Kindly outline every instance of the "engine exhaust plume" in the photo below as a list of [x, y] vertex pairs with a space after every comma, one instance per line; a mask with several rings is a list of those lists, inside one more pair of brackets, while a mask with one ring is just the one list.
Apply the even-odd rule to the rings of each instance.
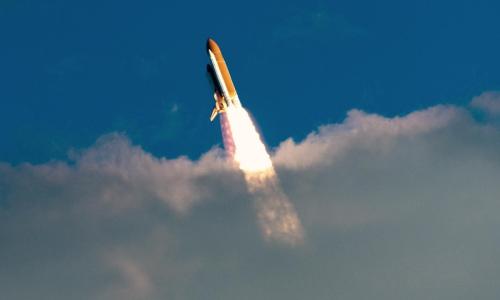
[[247, 111], [242, 106], [229, 105], [221, 121], [221, 126], [225, 146], [229, 156], [238, 164], [239, 168], [243, 171], [249, 192], [254, 196], [256, 206], [258, 221], [264, 236], [267, 240], [278, 241], [293, 245], [302, 243], [304, 236], [304, 232], [299, 218], [293, 206], [282, 189], [268, 153]]

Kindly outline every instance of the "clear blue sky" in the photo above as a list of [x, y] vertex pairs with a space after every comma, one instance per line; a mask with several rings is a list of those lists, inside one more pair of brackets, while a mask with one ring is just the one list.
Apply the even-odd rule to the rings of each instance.
[[184, 154], [194, 158], [221, 141], [217, 126], [207, 122], [213, 103], [204, 72], [206, 63], [205, 40], [210, 36], [218, 41], [224, 53], [241, 99], [257, 120], [268, 144], [272, 147], [287, 137], [301, 138], [320, 124], [342, 121], [348, 109], [356, 108], [391, 116], [443, 102], [463, 104], [482, 91], [500, 89], [500, 59], [500, 28], [497, 23], [500, 4], [494, 1], [286, 1], [278, 2], [258, 1], [239, 2], [229, 1], [133, 1], [42, 1], [10, 0], [0, 2], [0, 98], [2, 105], [0, 112], [0, 160], [11, 162], [42, 162], [54, 158], [64, 158], [69, 148], [89, 146], [102, 134], [112, 131], [125, 132], [131, 139], [156, 155], [172, 157]]

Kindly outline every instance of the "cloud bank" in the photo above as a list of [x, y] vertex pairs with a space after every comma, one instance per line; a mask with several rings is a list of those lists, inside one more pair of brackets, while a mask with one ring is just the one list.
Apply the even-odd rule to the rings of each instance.
[[471, 106], [475, 108], [479, 109], [491, 115], [495, 115], [496, 116], [500, 115], [500, 92], [485, 92], [480, 95], [476, 97], [475, 96], [471, 102]]
[[210, 150], [198, 160], [157, 158], [146, 152], [122, 135], [114, 134], [104, 136], [88, 149], [71, 153], [71, 163], [56, 161], [41, 165], [0, 163], [0, 288], [5, 299], [353, 299], [497, 299], [499, 294], [500, 266], [497, 255], [500, 244], [498, 237], [500, 200], [500, 133], [496, 125], [478, 123], [464, 107], [436, 106], [401, 117], [389, 118], [356, 110], [350, 111], [342, 123], [322, 126], [301, 141], [285, 140], [275, 149], [273, 159], [284, 190], [295, 206], [308, 234], [304, 246], [292, 248], [269, 244], [261, 238], [256, 221], [253, 201], [246, 190], [242, 174], [226, 164], [219, 149]]

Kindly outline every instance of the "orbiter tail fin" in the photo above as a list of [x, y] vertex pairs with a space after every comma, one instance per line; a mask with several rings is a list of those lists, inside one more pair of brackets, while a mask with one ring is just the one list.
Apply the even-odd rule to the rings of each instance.
[[214, 107], [210, 117], [210, 121], [212, 122], [216, 117], [219, 111], [218, 111], [217, 107]]

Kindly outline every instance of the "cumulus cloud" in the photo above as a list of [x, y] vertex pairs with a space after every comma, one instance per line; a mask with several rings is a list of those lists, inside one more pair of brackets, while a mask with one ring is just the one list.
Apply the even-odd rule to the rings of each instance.
[[[216, 204], [222, 196], [227, 200], [246, 192], [244, 182], [225, 160], [220, 149], [212, 149], [195, 162], [184, 157], [174, 159], [156, 158], [130, 142], [124, 135], [110, 134], [100, 138], [91, 148], [81, 151], [72, 151], [70, 162], [53, 161], [42, 165], [21, 164], [15, 167], [5, 163], [0, 164], [0, 228], [2, 268], [0, 272], [2, 294], [9, 299], [34, 299], [42, 295], [46, 298], [59, 299], [155, 299], [157, 287], [165, 285], [162, 278], [175, 286], [183, 286], [176, 276], [186, 277], [197, 263], [189, 259], [181, 264], [167, 255], [175, 251], [176, 236], [170, 236], [166, 225], [174, 219], [188, 218], [192, 206], [203, 202]], [[161, 295], [175, 295], [176, 289], [169, 288]]]
[[478, 109], [482, 110], [489, 114], [494, 115], [500, 115], [500, 92], [494, 91], [488, 91], [490, 92], [485, 92], [473, 98], [471, 102], [471, 106]]
[[308, 234], [304, 246], [292, 248], [269, 244], [261, 238], [256, 222], [252, 199], [246, 191], [242, 176], [223, 161], [219, 148], [209, 151], [198, 160], [157, 158], [133, 144], [124, 136], [115, 134], [105, 136], [89, 149], [74, 153], [70, 163], [55, 161], [41, 165], [0, 165], [0, 290], [7, 299], [330, 299], [472, 299], [495, 299], [500, 292], [497, 283], [500, 279], [497, 252], [500, 242], [497, 238], [500, 186], [500, 134], [498, 128], [474, 121], [466, 109], [453, 106], [436, 106], [404, 116], [389, 118], [356, 110], [350, 111], [343, 123], [322, 126], [302, 141], [285, 140], [276, 148], [273, 157], [284, 191], [296, 207]]
[[157, 158], [145, 152], [138, 146], [133, 146], [125, 136], [118, 134], [110, 134], [100, 138], [94, 146], [80, 153], [72, 151], [73, 162], [69, 164], [64, 162], [56, 161], [41, 165], [23, 164], [13, 168], [7, 164], [0, 165], [3, 186], [8, 193], [9, 198], [17, 199], [32, 198], [32, 196], [52, 198], [58, 197], [72, 199], [76, 204], [93, 205], [106, 205], [110, 211], [125, 209], [153, 200], [158, 200], [164, 203], [172, 210], [181, 213], [185, 212], [197, 201], [211, 197], [214, 190], [210, 188], [211, 178], [231, 170], [230, 166], [224, 160], [220, 149], [215, 149], [206, 153], [198, 161], [194, 162], [184, 157], [169, 160], [164, 158]]
[[322, 164], [338, 157], [341, 152], [347, 150], [351, 145], [362, 144], [376, 147], [385, 146], [385, 142], [393, 141], [397, 136], [413, 136], [438, 129], [449, 124], [465, 114], [460, 109], [448, 106], [437, 106], [426, 110], [412, 113], [404, 117], [386, 118], [373, 114], [367, 114], [358, 110], [351, 110], [343, 123], [321, 126], [318, 131], [308, 135], [306, 139], [298, 144], [291, 139], [287, 139], [278, 147], [274, 159], [275, 163], [286, 168], [307, 168], [318, 164]]

